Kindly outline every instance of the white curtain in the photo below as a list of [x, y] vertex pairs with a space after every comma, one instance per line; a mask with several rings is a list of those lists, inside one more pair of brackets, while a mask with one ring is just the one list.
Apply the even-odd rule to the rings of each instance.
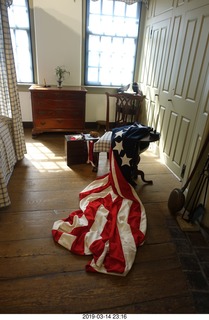
[[7, 6], [11, 5], [12, 1], [10, 0], [0, 0], [0, 115], [8, 117], [12, 119], [12, 126], [13, 132], [14, 144], [17, 160], [21, 160], [26, 152], [24, 133], [22, 121], [21, 108], [20, 106], [19, 95], [17, 87], [17, 80], [12, 46], [11, 39], [8, 17]]

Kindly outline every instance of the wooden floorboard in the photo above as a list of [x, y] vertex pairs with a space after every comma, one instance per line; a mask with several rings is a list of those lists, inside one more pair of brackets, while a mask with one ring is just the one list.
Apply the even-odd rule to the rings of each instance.
[[[9, 184], [9, 192], [12, 202], [11, 206], [0, 210], [0, 313], [5, 314], [47, 313], [63, 314], [86, 313], [131, 313], [135, 314], [152, 313], [195, 313], [194, 303], [174, 245], [166, 223], [166, 218], [169, 214], [167, 207], [167, 202], [170, 191], [175, 187], [179, 188], [180, 184], [167, 168], [161, 164], [158, 158], [149, 151], [142, 156], [141, 165], [148, 177], [154, 180], [154, 185], [145, 185], [139, 178], [136, 190], [145, 208], [147, 217], [147, 232], [144, 245], [138, 248], [134, 264], [131, 270], [126, 277], [108, 275], [86, 272], [85, 267], [91, 260], [91, 256], [79, 256], [71, 253], [53, 241], [51, 232], [54, 221], [66, 217], [79, 207], [79, 193], [92, 181], [96, 178], [97, 174], [93, 172], [90, 164], [86, 164], [68, 167], [65, 160], [64, 139], [64, 134], [44, 134], [35, 139], [31, 139], [31, 132], [27, 129], [25, 133], [28, 152], [24, 159], [17, 164]], [[100, 159], [100, 168], [98, 174], [108, 172], [108, 161], [104, 154]]]
[[[54, 273], [42, 276], [36, 276], [18, 279], [13, 279], [9, 281], [2, 281], [1, 289], [4, 293], [4, 298], [1, 297], [1, 303], [0, 312], [4, 308], [9, 308], [18, 313], [28, 307], [36, 313], [38, 306], [45, 307], [45, 311], [50, 311], [50, 306], [54, 309], [59, 309], [63, 305], [68, 306], [68, 313], [93, 312], [96, 310], [104, 309], [108, 313], [109, 308], [117, 308], [119, 305], [123, 314], [123, 305], [139, 304], [145, 301], [151, 301], [161, 299], [168, 297], [184, 296], [187, 291], [187, 287], [184, 283], [181, 270], [173, 264], [172, 260], [165, 269], [165, 262], [157, 266], [155, 276], [153, 276], [153, 271], [146, 267], [144, 268], [133, 268], [129, 276], [125, 278], [113, 278], [114, 276], [104, 276], [96, 274], [88, 274], [83, 270]], [[167, 286], [171, 278], [175, 272], [175, 280]]]

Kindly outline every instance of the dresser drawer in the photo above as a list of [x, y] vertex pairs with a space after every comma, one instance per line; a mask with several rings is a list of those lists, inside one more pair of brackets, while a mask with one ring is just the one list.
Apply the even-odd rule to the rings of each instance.
[[84, 124], [80, 119], [76, 119], [56, 118], [57, 119], [51, 118], [45, 118], [41, 119], [38, 119], [34, 120], [34, 124], [35, 128], [43, 130], [50, 129], [66, 129], [66, 131], [71, 131], [72, 129], [77, 130], [81, 130], [84, 128]]
[[35, 109], [39, 108], [39, 109], [43, 110], [44, 109], [65, 109], [67, 110], [73, 108], [79, 108], [84, 107], [85, 103], [84, 105], [83, 101], [79, 100], [71, 99], [73, 100], [63, 100], [43, 99], [39, 99], [41, 100], [37, 100], [33, 101], [34, 106], [35, 104]]
[[60, 88], [59, 90], [53, 91], [44, 91], [34, 92], [33, 95], [33, 99], [38, 101], [39, 100], [62, 100], [60, 101], [67, 100], [71, 100], [78, 101], [85, 100], [85, 93], [77, 92], [60, 91]]
[[34, 118], [44, 119], [45, 118], [65, 118], [74, 120], [83, 118], [86, 110], [81, 106], [66, 106], [54, 107], [46, 106], [42, 108], [41, 108], [38, 106], [34, 112]]

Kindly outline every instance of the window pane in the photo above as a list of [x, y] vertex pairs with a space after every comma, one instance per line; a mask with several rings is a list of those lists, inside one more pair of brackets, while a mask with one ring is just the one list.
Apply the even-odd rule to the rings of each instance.
[[105, 1], [107, 0], [93, 1], [87, 0], [87, 10], [86, 41], [86, 52], [85, 85], [109, 85], [118, 86], [125, 85], [133, 81], [135, 62], [135, 58], [137, 46], [140, 11], [141, 6], [138, 2], [132, 5], [128, 5], [123, 2], [117, 1]]
[[30, 34], [30, 30], [29, 15], [28, 4], [26, 0], [13, 0], [13, 4], [8, 8], [9, 21], [13, 48], [16, 69], [17, 77], [17, 81], [20, 82], [30, 83], [33, 82], [33, 75], [32, 56]]
[[125, 3], [121, 3], [116, 1], [115, 3], [115, 7], [114, 14], [116, 16], [124, 16], [125, 14]]
[[94, 83], [98, 81], [98, 69], [96, 68], [88, 68], [88, 82], [91, 83], [91, 82]]
[[99, 1], [95, 1], [94, 3], [94, 1], [90, 1], [89, 6], [89, 12], [91, 13], [100, 14], [101, 2], [100, 0]]
[[90, 36], [89, 39], [89, 45], [90, 51], [99, 51], [100, 49], [100, 36]]
[[25, 7], [19, 7], [19, 6], [15, 8], [13, 4], [13, 9], [12, 7], [9, 11], [9, 15], [10, 27], [27, 28], [29, 28], [29, 24], [28, 13]]
[[19, 6], [17, 5], [21, 6], [25, 6], [25, 0], [13, 0], [13, 5], [15, 6]]
[[126, 22], [126, 28], [128, 31], [127, 36], [130, 37], [135, 37], [133, 38], [137, 37], [138, 31], [138, 25], [135, 21], [129, 20], [127, 21]]
[[90, 52], [89, 55], [89, 66], [93, 67], [91, 66], [93, 66], [97, 67], [99, 64], [99, 58], [100, 60], [99, 54], [94, 52]]
[[103, 1], [102, 12], [104, 14], [112, 15], [113, 13], [113, 3], [115, 2], [111, 1]]
[[112, 42], [112, 50], [115, 51], [122, 52], [124, 49], [124, 43], [123, 38], [114, 38]]
[[125, 19], [123, 18], [115, 18], [114, 20], [114, 24], [115, 34], [118, 36], [123, 36], [125, 37], [127, 33], [128, 32], [129, 32], [126, 28]]
[[135, 4], [127, 6], [126, 9], [126, 16], [129, 17], [137, 18], [137, 5], [135, 2]]
[[89, 18], [89, 28], [88, 26], [89, 32], [91, 32], [95, 34], [100, 34], [101, 32], [101, 25], [100, 16], [95, 15], [91, 14]]
[[101, 56], [100, 61], [100, 65], [102, 66], [106, 66], [106, 70], [108, 67], [110, 68], [112, 64], [111, 53], [102, 53]]

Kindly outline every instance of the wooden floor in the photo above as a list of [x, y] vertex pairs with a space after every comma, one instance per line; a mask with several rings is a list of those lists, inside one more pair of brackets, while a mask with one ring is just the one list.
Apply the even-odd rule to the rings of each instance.
[[[61, 218], [67, 217], [69, 213], [78, 208], [79, 202], [78, 193], [97, 177], [90, 164], [75, 165], [70, 168], [66, 166], [64, 147], [64, 134], [44, 134], [35, 139], [31, 139], [31, 131], [26, 129], [27, 153], [22, 161], [18, 163], [9, 183], [9, 189], [12, 205], [0, 211], [0, 313], [14, 313], [18, 314], [31, 313], [66, 313], [70, 314], [79, 313], [126, 313], [131, 314], [176, 313], [195, 313], [193, 301], [166, 223], [166, 218], [169, 214], [167, 207], [168, 196], [173, 188], [181, 186], [178, 181], [165, 166], [160, 163], [159, 159], [149, 151], [143, 154], [140, 167], [147, 173], [147, 177], [154, 180], [154, 185], [146, 185], [138, 181], [137, 191], [145, 207], [148, 221], [148, 226], [145, 244], [138, 249], [134, 265], [126, 277], [122, 277], [91, 273], [86, 273], [85, 265], [92, 258], [88, 256], [83, 257], [74, 255], [54, 242], [51, 233], [53, 222]], [[103, 168], [98, 174], [104, 173], [108, 167], [106, 157], [102, 157], [100, 163]]]

